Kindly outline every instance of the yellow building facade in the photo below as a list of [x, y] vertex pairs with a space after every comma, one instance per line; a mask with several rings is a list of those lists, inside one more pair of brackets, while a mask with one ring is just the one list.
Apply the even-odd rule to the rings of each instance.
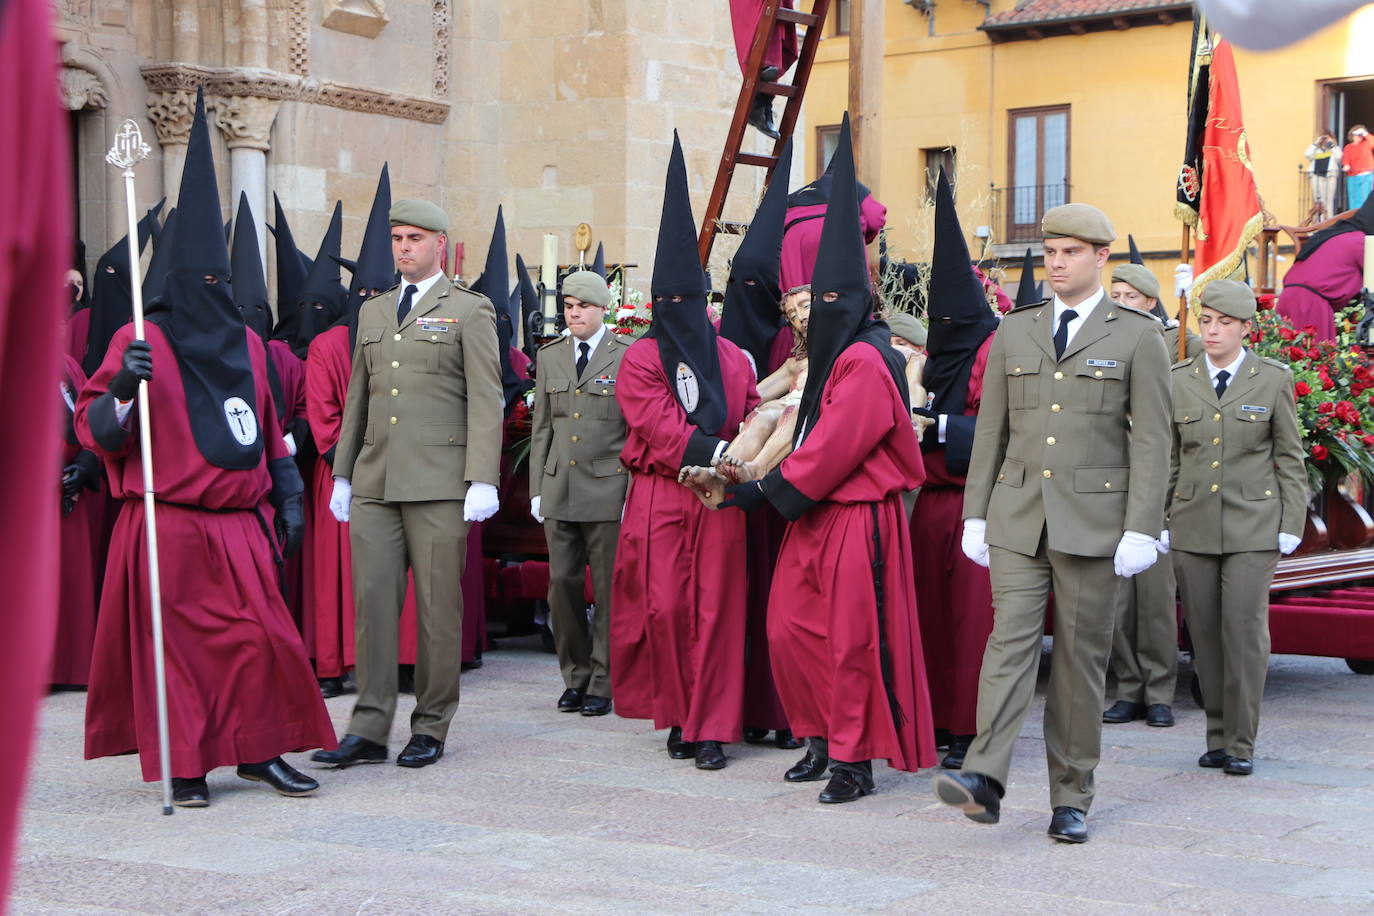
[[[1012, 284], [1028, 243], [1038, 251], [1037, 219], [1046, 207], [1065, 200], [1092, 203], [1107, 211], [1121, 237], [1113, 256], [1125, 256], [1127, 232], [1133, 235], [1165, 290], [1170, 289], [1183, 229], [1173, 214], [1176, 181], [1184, 150], [1187, 72], [1194, 17], [1190, 4], [1123, 0], [886, 0], [880, 123], [881, 174], [860, 176], [889, 208], [889, 243], [897, 256], [919, 261], [929, 255], [930, 211], [926, 192], [932, 166], [952, 160], [958, 210], [974, 258], [1002, 263]], [[1259, 193], [1276, 223], [1302, 223], [1312, 200], [1300, 168], [1318, 129], [1330, 128], [1341, 137], [1351, 124], [1374, 121], [1374, 6], [1288, 48], [1268, 53], [1235, 52], [1243, 106]], [[805, 111], [817, 151], [826, 147], [827, 129], [839, 123], [847, 101], [850, 41], [832, 14], [806, 94]], [[1279, 275], [1288, 262], [1280, 252]], [[810, 167], [820, 168], [819, 151]]]

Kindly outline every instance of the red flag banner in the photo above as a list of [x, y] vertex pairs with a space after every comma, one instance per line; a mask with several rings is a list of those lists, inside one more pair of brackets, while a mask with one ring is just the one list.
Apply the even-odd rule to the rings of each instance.
[[1242, 268], [1246, 248], [1263, 228], [1263, 214], [1253, 172], [1248, 140], [1244, 125], [1238, 80], [1231, 45], [1224, 40], [1215, 38], [1212, 46], [1207, 88], [1208, 106], [1202, 141], [1202, 156], [1194, 257], [1194, 281], [1189, 297], [1193, 311], [1198, 311], [1202, 291], [1211, 280], [1229, 277]]

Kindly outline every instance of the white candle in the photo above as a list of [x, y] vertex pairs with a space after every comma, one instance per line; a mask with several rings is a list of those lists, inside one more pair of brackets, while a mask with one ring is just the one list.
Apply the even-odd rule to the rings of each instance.
[[1363, 285], [1365, 290], [1374, 291], [1374, 236], [1366, 235], [1365, 239], [1364, 258], [1364, 278]]
[[546, 319], [551, 321], [556, 313], [557, 309], [556, 291], [557, 283], [557, 255], [558, 235], [546, 232], [543, 236], [543, 244], [540, 277], [540, 281], [545, 291], [543, 303]]

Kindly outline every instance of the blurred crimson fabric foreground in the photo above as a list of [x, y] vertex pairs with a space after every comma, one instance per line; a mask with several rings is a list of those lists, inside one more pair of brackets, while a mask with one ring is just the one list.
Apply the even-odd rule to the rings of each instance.
[[65, 113], [59, 98], [58, 47], [53, 33], [49, 0], [0, 0], [0, 215], [0, 393], [10, 434], [0, 449], [0, 478], [6, 491], [0, 502], [0, 577], [7, 595], [0, 623], [0, 731], [10, 750], [0, 757], [0, 912], [6, 908], [12, 876], [16, 837], [38, 706], [46, 684], [58, 595], [58, 547], [60, 459], [60, 330], [66, 313], [62, 301], [63, 276], [72, 247], [69, 157]]

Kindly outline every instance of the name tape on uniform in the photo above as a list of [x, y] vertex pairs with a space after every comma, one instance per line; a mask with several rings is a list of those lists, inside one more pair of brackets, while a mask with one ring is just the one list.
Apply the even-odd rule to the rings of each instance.
[[1241, 410], [1243, 411], [1259, 413], [1268, 413], [1268, 408], [1264, 406], [1252, 405], [1241, 405]]
[[1114, 368], [1118, 366], [1118, 362], [1115, 360], [1093, 359], [1086, 359], [1086, 365], [1090, 367], [1101, 367]]

